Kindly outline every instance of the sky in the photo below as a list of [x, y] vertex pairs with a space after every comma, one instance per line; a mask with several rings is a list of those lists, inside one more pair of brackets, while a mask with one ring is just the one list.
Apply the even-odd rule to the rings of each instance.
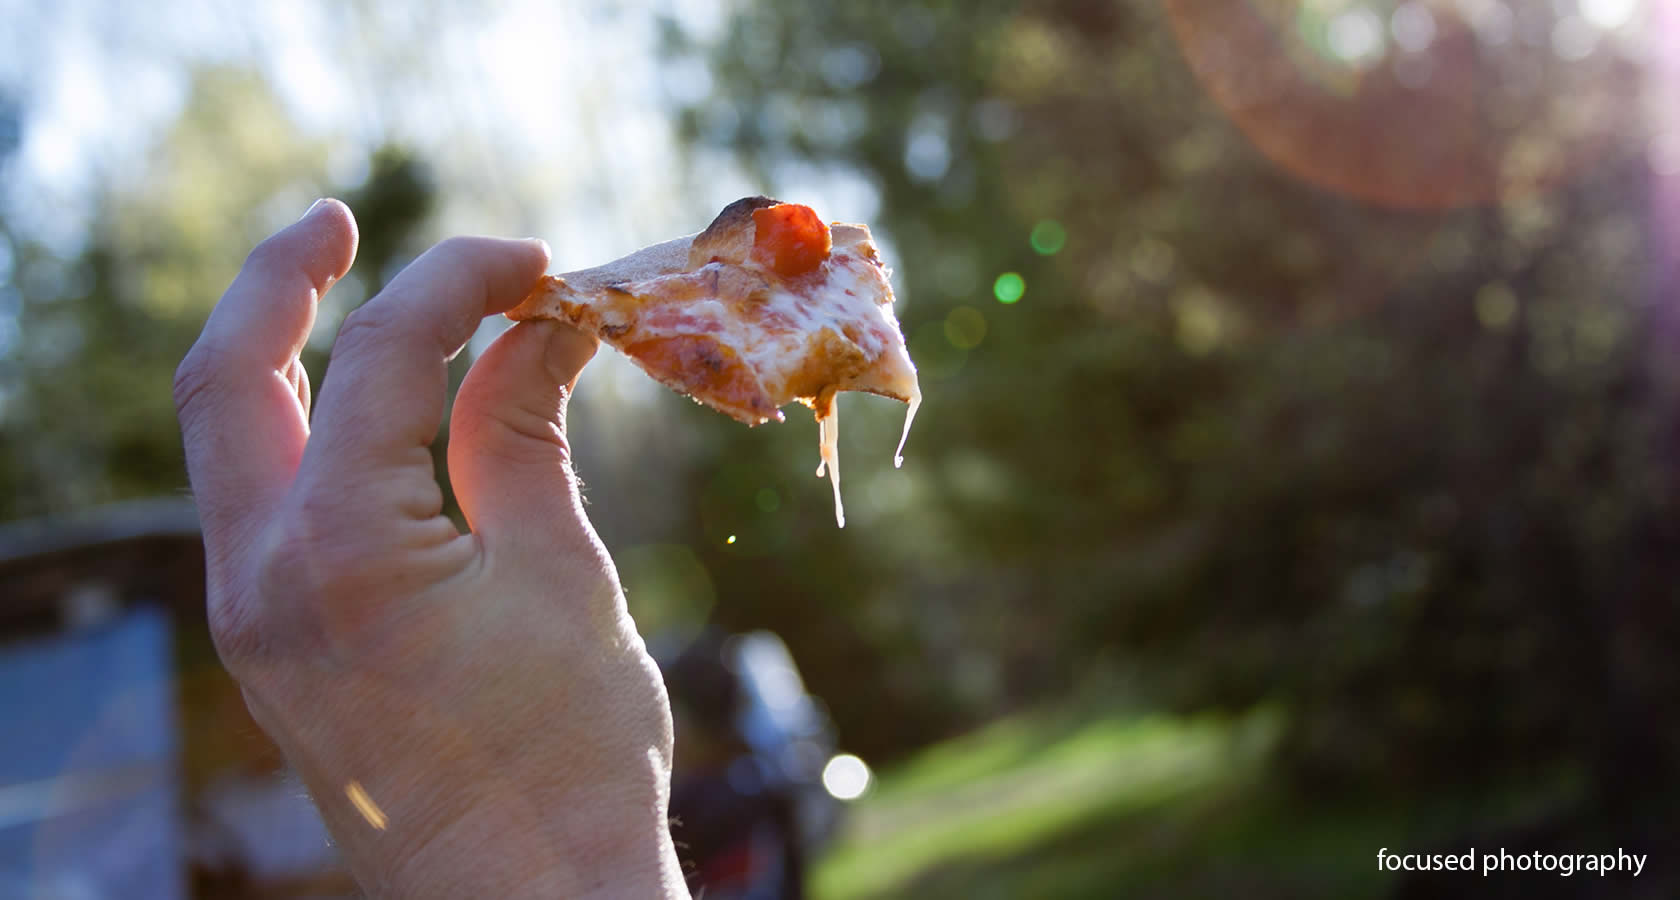
[[[732, 0], [653, 0], [635, 5], [593, 0], [423, 0], [404, 4], [211, 0], [167, 0], [145, 4], [92, 0], [0, 0], [0, 86], [25, 104], [21, 146], [10, 172], [0, 172], [0, 197], [9, 221], [66, 257], [80, 249], [96, 187], [145, 179], [147, 151], [160, 132], [181, 113], [193, 67], [226, 63], [261, 71], [301, 131], [332, 146], [329, 179], [348, 186], [364, 174], [368, 149], [392, 140], [418, 150], [438, 179], [440, 205], [433, 222], [438, 232], [541, 236], [554, 248], [556, 272], [588, 267], [699, 228], [733, 199], [773, 188], [750, 180], [730, 158], [702, 150], [686, 172], [673, 130], [673, 109], [710, 91], [711, 78], [701, 60], [667, 61], [658, 51], [658, 21], [669, 16], [702, 41], [720, 33]], [[775, 186], [785, 198], [813, 204], [829, 219], [869, 222], [880, 202], [872, 186], [853, 172], [793, 166], [777, 174]], [[477, 352], [503, 327], [491, 321], [473, 343]], [[633, 395], [641, 394], [617, 372], [609, 379]]]
[[[437, 169], [444, 191], [444, 219], [452, 228], [500, 232], [522, 226], [550, 240], [564, 268], [580, 268], [699, 227], [727, 202], [758, 188], [727, 159], [704, 159], [704, 178], [683, 180], [672, 130], [674, 102], [697, 99], [711, 87], [704, 64], [662, 62], [657, 46], [657, 18], [668, 15], [701, 39], [719, 32], [731, 0], [656, 0], [634, 5], [592, 0], [519, 0], [491, 3], [433, 0], [406, 4], [166, 0], [162, 3], [0, 0], [1, 25], [0, 86], [14, 87], [27, 104], [20, 167], [6, 180], [9, 209], [61, 246], [74, 241], [81, 223], [61, 216], [64, 207], [85, 208], [85, 192], [101, 179], [138, 178], [148, 141], [180, 111], [193, 64], [232, 63], [263, 71], [303, 131], [340, 144], [336, 180], [354, 177], [365, 148], [391, 138], [418, 148]], [[852, 174], [791, 170], [777, 181], [821, 204], [829, 218], [866, 222], [879, 204], [870, 187]], [[544, 197], [589, 198], [590, 210], [562, 209]]]
[[[655, 40], [655, 12], [668, 12], [703, 32], [718, 25], [723, 8], [711, 0], [683, 0], [622, 12], [585, 0], [526, 0], [482, 5], [438, 1], [410, 4], [254, 3], [172, 0], [161, 5], [106, 2], [23, 3], [7, 0], [0, 5], [9, 53], [0, 53], [0, 84], [16, 86], [26, 109], [18, 171], [8, 179], [7, 201], [16, 215], [61, 246], [82, 229], [63, 209], [85, 209], [87, 191], [103, 179], [143, 179], [143, 156], [150, 140], [181, 111], [191, 66], [232, 62], [264, 73], [302, 131], [342, 147], [333, 176], [352, 179], [367, 147], [392, 139], [415, 146], [434, 164], [444, 188], [445, 218], [458, 228], [530, 227], [592, 264], [606, 254], [668, 236], [676, 164]], [[581, 195], [611, 198], [585, 217], [541, 201], [543, 196]], [[51, 205], [55, 216], [29, 214]]]

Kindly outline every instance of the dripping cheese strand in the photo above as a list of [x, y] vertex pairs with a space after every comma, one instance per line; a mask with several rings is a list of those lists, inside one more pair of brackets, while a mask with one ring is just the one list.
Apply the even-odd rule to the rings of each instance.
[[817, 477], [822, 477], [826, 469], [832, 483], [834, 496], [837, 525], [843, 529], [845, 521], [840, 489], [840, 474], [838, 464], [838, 405], [837, 398], [831, 398], [827, 415], [819, 420], [819, 449], [821, 460], [816, 471]]
[[900, 442], [895, 452], [894, 461], [895, 468], [901, 468], [904, 460], [903, 451], [922, 397], [919, 386], [913, 383], [907, 409]]

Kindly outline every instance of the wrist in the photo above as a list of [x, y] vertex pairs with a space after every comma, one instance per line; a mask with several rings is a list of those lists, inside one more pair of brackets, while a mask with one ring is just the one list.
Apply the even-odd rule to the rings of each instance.
[[393, 875], [387, 896], [405, 898], [448, 898], [470, 896], [521, 898], [579, 898], [585, 900], [616, 898], [688, 898], [663, 808], [655, 815], [647, 808], [628, 808], [578, 796], [573, 805], [537, 822], [526, 816], [506, 816], [494, 809], [452, 823], [425, 841], [404, 851]]
[[[468, 778], [448, 764], [402, 773], [390, 766], [375, 770], [367, 781], [326, 781], [306, 766], [301, 770], [353, 875], [370, 897], [421, 900], [474, 896], [518, 898], [685, 898], [689, 897], [668, 828], [669, 775], [660, 755], [650, 750], [646, 764], [633, 773], [628, 765], [606, 777], [586, 780], [573, 771], [564, 784], [546, 783], [528, 769], [491, 773], [482, 758], [471, 768], [486, 773]], [[449, 786], [472, 785], [465, 792]]]

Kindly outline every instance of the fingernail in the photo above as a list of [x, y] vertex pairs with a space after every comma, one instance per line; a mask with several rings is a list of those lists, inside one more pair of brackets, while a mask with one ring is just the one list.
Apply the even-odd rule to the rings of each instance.
[[308, 218], [320, 209], [323, 205], [327, 203], [327, 198], [320, 198], [313, 203], [300, 218], [298, 221], [302, 221]]
[[549, 259], [553, 258], [550, 246], [546, 241], [541, 238], [533, 237], [523, 239], [523, 242], [539, 248], [545, 258]]

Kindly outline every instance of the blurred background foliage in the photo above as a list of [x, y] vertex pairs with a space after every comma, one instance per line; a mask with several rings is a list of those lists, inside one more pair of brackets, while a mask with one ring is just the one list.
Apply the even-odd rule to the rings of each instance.
[[[481, 23], [474, 4], [432, 3], [393, 19], [369, 3], [315, 11], [340, 26], [326, 52], [365, 47], [334, 78], [362, 112], [344, 132], [309, 123], [310, 100], [271, 62], [179, 56], [186, 92], [129, 168], [94, 172], [71, 240], [40, 224], [53, 196], [27, 190], [31, 114], [52, 96], [16, 79], [0, 114], [8, 203], [0, 240], [0, 517], [39, 516], [184, 489], [168, 376], [249, 245], [327, 192], [347, 198], [363, 229], [357, 273], [330, 294], [307, 361], [318, 388], [333, 325], [431, 240], [453, 231], [542, 232], [572, 269], [699, 227], [733, 196], [762, 191], [874, 226], [895, 269], [901, 320], [928, 395], [900, 471], [889, 463], [902, 409], [878, 398], [846, 397], [847, 529], [835, 532], [808, 421], [750, 431], [652, 387], [608, 353], [586, 375], [572, 423], [593, 517], [617, 560], [643, 633], [765, 627], [781, 633], [851, 749], [887, 764], [954, 735], [1069, 734], [1120, 709], [1217, 716], [1263, 748], [1216, 764], [1299, 803], [1411, 811], [1419, 796], [1452, 798], [1451, 811], [1405, 826], [1436, 840], [1528, 819], [1602, 823], [1627, 840], [1668, 835], [1680, 747], [1673, 647], [1680, 643], [1680, 379], [1674, 364], [1674, 208], [1680, 167], [1670, 51], [1680, 30], [1659, 4], [1203, 0], [740, 2], [627, 10], [564, 3], [534, 21], [597, 51], [564, 68], [445, 76], [403, 48], [515, 58], [543, 47], [529, 8]], [[1353, 896], [1335, 879], [1269, 882], [1250, 896]], [[1066, 827], [1112, 835], [1085, 854], [1109, 853], [1131, 828], [1099, 816]], [[982, 896], [959, 868], [918, 883], [953, 896]], [[914, 807], [916, 762], [882, 802]], [[1211, 897], [1253, 873], [1197, 882]], [[522, 77], [526, 92], [480, 108]]]
[[[1095, 667], [1123, 667], [1150, 696], [1182, 710], [1277, 702], [1290, 713], [1289, 757], [1315, 780], [1414, 789], [1563, 763], [1622, 768], [1609, 759], [1643, 745], [1640, 769], [1674, 756], [1674, 732], [1647, 717], [1671, 702], [1675, 529], [1673, 388], [1652, 224], [1649, 133], [1623, 60], [1607, 42], [1590, 61], [1560, 58], [1548, 13], [1538, 47], [1521, 35], [1495, 44], [1442, 14], [1433, 46], [1358, 67], [1326, 51], [1317, 64], [1359, 82], [1336, 94], [1296, 65], [1290, 39], [1253, 4], [1064, 2], [1010, 5], [762, 3], [736, 17], [719, 45], [700, 49], [672, 34], [675, 52], [710, 52], [720, 87], [682, 118], [692, 140], [726, 145], [765, 171], [787, 158], [846, 163], [868, 174], [903, 273], [904, 326], [932, 398], [913, 442], [914, 501], [845, 535], [839, 553], [783, 558], [799, 594], [875, 620], [886, 645], [917, 648], [883, 699], [938, 710], [923, 725], [1064, 693]], [[712, 546], [721, 595], [766, 597], [761, 608], [719, 610], [796, 631], [812, 610], [753, 590], [773, 575]], [[1220, 61], [1235, 78], [1273, 82], [1270, 110], [1222, 109], [1218, 72], [1200, 81], [1185, 60], [1216, 41], [1252, 54]], [[1452, 130], [1435, 100], [1468, 92], [1485, 101]], [[1426, 65], [1473, 80], [1407, 88], [1405, 65]], [[1547, 106], [1589, 105], [1591, 125], [1560, 133]], [[1476, 159], [1459, 175], [1417, 164], [1421, 152]], [[888, 576], [876, 592], [849, 576], [861, 563]], [[1382, 201], [1419, 171], [1406, 210]], [[1386, 119], [1384, 141], [1355, 129]], [[833, 646], [836, 668], [854, 651]]]

